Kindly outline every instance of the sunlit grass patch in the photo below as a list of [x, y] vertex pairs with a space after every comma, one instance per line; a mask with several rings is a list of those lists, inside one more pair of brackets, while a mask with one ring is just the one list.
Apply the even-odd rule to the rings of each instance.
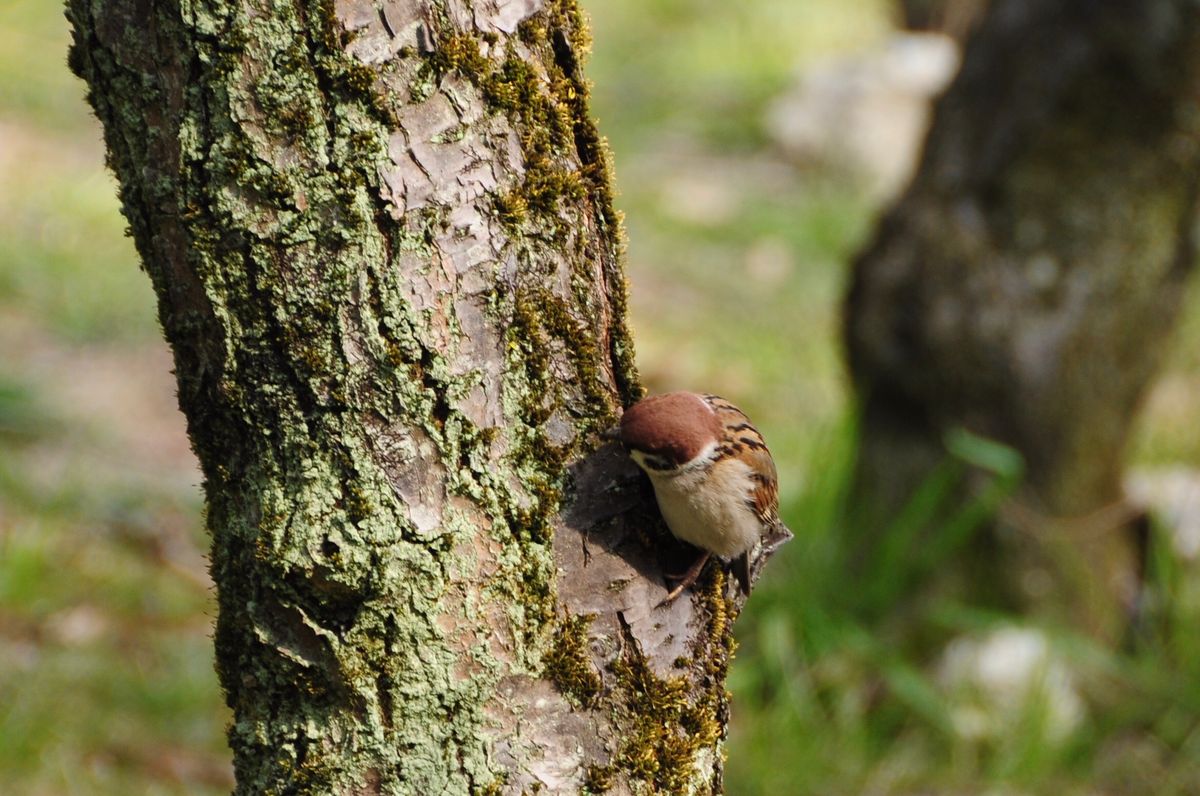
[[83, 158], [74, 139], [53, 135], [44, 139], [36, 127], [0, 125], [0, 237], [6, 242], [0, 253], [0, 311], [35, 317], [44, 329], [74, 341], [152, 340], [158, 335], [149, 280], [140, 270], [132, 242], [125, 236], [112, 178], [104, 171], [98, 146], [87, 146]]
[[0, 118], [6, 123], [26, 124], [67, 139], [85, 135], [93, 127], [83, 104], [84, 86], [66, 69], [66, 57], [69, 35], [62, 4], [40, 0], [6, 0], [0, 6]]

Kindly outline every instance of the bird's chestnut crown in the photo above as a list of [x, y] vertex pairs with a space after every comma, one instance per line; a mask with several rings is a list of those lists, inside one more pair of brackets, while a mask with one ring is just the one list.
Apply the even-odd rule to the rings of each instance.
[[674, 392], [645, 398], [627, 409], [621, 419], [619, 431], [620, 441], [625, 447], [662, 461], [663, 469], [680, 466], [696, 458], [706, 447], [719, 439], [722, 425], [717, 415], [700, 396], [687, 392]]

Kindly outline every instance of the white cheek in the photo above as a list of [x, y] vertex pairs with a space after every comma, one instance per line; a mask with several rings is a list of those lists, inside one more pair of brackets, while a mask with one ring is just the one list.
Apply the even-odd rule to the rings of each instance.
[[713, 440], [700, 450], [700, 452], [692, 459], [680, 468], [686, 470], [707, 465], [715, 455], [718, 445], [717, 441]]

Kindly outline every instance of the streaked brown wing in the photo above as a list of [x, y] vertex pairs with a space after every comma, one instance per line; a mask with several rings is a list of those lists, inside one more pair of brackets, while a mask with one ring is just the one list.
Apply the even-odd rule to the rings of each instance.
[[750, 495], [751, 507], [764, 525], [770, 526], [778, 522], [778, 485], [776, 468], [762, 435], [743, 412], [730, 402], [715, 395], [705, 395], [705, 399], [716, 412], [724, 427], [728, 451], [727, 455], [736, 455], [752, 468], [755, 485]]
[[751, 493], [752, 507], [760, 520], [767, 526], [771, 526], [779, 521], [778, 512], [779, 503], [777, 474], [775, 466], [771, 457], [765, 448], [748, 452], [743, 456], [751, 461], [754, 473], [752, 477], [756, 484]]

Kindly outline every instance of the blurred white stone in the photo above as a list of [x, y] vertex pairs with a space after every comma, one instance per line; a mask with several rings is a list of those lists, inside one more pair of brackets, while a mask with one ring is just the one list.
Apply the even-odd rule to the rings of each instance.
[[1171, 534], [1173, 548], [1183, 558], [1193, 562], [1200, 558], [1200, 471], [1182, 467], [1155, 469], [1139, 469], [1130, 474], [1125, 485], [1132, 500], [1137, 504], [1150, 510]]
[[778, 98], [768, 109], [766, 123], [768, 133], [792, 158], [830, 162], [861, 172], [878, 198], [891, 197], [911, 178], [928, 127], [932, 100], [944, 90], [957, 72], [960, 61], [959, 47], [951, 37], [933, 33], [898, 33], [889, 38], [880, 50], [835, 59], [804, 70], [795, 88]]
[[96, 607], [86, 604], [82, 604], [56, 613], [47, 618], [44, 629], [48, 637], [66, 646], [78, 646], [93, 643], [109, 631], [109, 619]]
[[1086, 707], [1078, 692], [1071, 671], [1055, 653], [1044, 634], [1037, 630], [1017, 627], [1004, 627], [980, 637], [961, 637], [948, 644], [938, 665], [938, 678], [950, 701], [950, 710], [956, 729], [963, 737], [976, 740], [992, 738], [1018, 727], [1031, 710], [1039, 711], [1042, 717], [1042, 727], [1047, 742], [1059, 742], [1066, 739], [1086, 719]]

